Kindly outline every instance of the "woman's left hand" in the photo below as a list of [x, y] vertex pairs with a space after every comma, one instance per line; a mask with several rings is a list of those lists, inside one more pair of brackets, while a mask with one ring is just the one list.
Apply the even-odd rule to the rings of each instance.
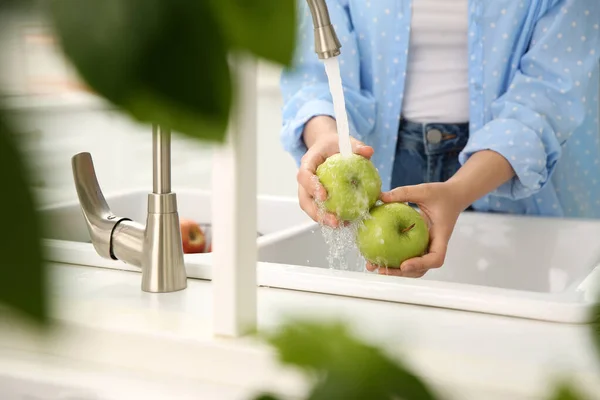
[[389, 192], [382, 193], [381, 200], [386, 203], [395, 202], [407, 202], [415, 204], [420, 208], [421, 213], [429, 227], [430, 237], [429, 252], [423, 256], [410, 259], [405, 261], [397, 268], [389, 268], [381, 267], [367, 263], [367, 270], [374, 271], [378, 269], [380, 274], [419, 278], [423, 276], [429, 269], [441, 267], [444, 262], [449, 241], [459, 215], [465, 208], [460, 201], [460, 194], [449, 182], [443, 183], [430, 183], [411, 186], [399, 187]]

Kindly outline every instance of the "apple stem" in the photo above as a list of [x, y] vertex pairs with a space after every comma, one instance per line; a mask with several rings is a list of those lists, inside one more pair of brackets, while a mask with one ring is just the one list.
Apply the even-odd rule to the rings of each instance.
[[402, 230], [401, 229], [401, 233], [405, 233], [411, 230], [415, 227], [415, 223], [413, 223], [413, 224], [406, 228]]

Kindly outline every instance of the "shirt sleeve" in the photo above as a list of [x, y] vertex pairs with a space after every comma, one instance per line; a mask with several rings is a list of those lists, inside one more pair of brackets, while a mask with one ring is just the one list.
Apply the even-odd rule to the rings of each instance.
[[[298, 21], [299, 27], [296, 52], [292, 66], [282, 72], [280, 84], [283, 99], [281, 141], [284, 149], [292, 155], [298, 164], [307, 150], [302, 138], [302, 134], [306, 123], [315, 116], [324, 115], [335, 118], [334, 109], [324, 65], [315, 52], [312, 17], [305, 0], [298, 0]], [[356, 36], [353, 29], [348, 9], [347, 0], [327, 0], [331, 20], [342, 46], [339, 60], [350, 132], [352, 136], [360, 140], [374, 129], [376, 111], [375, 100], [371, 94], [360, 89], [360, 60]]]
[[515, 177], [501, 186], [491, 194], [516, 200], [528, 197], [539, 191], [547, 184], [560, 157], [562, 148], [572, 134], [585, 120], [587, 95], [592, 74], [598, 69], [600, 48], [600, 1], [565, 0], [557, 2], [537, 23], [531, 39], [531, 45], [520, 61], [518, 70], [507, 91], [491, 104], [492, 120], [480, 129], [471, 133], [468, 144], [458, 158], [463, 165], [471, 155], [482, 150], [493, 150], [507, 159], [516, 173]]

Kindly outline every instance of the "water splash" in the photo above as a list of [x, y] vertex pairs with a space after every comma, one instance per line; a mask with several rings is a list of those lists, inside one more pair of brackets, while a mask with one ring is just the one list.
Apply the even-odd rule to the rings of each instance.
[[321, 226], [321, 234], [327, 246], [328, 250], [327, 260], [329, 269], [361, 272], [365, 270], [365, 261], [358, 251], [355, 238], [358, 224], [354, 223], [347, 226], [342, 226], [335, 229], [324, 225]]
[[333, 57], [324, 60], [325, 69], [328, 77], [329, 86], [332, 96], [339, 140], [340, 153], [344, 156], [348, 156], [352, 154], [350, 139], [348, 119], [346, 109], [338, 57]]
[[[329, 269], [361, 272], [365, 271], [366, 260], [361, 255], [356, 244], [356, 237], [359, 226], [363, 223], [363, 219], [359, 218], [358, 220], [349, 224], [341, 225], [335, 228], [319, 223], [322, 236], [328, 250], [327, 260]], [[326, 212], [323, 202], [317, 201], [318, 213], [318, 220], [322, 221], [323, 217]]]

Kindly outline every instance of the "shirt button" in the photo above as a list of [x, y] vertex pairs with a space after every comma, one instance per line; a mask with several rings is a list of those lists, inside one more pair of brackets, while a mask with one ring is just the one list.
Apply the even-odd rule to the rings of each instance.
[[441, 142], [442, 138], [442, 133], [440, 130], [436, 129], [432, 129], [427, 132], [427, 133], [426, 137], [428, 142], [432, 144], [437, 144]]

